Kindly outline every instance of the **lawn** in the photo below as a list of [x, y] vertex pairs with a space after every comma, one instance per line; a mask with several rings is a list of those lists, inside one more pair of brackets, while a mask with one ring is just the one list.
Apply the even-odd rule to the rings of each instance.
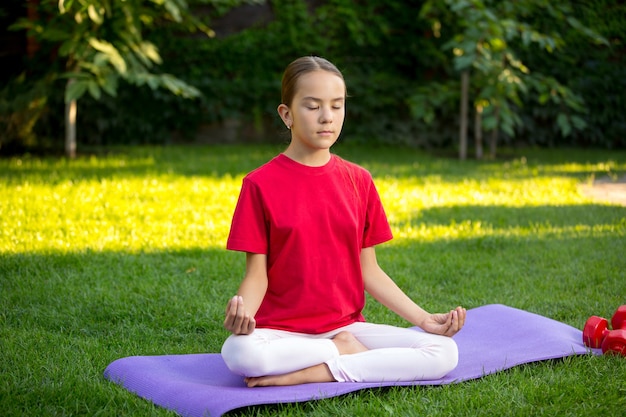
[[[164, 147], [119, 148], [72, 160], [26, 156], [0, 160], [0, 409], [5, 416], [174, 416], [105, 380], [101, 374], [109, 362], [124, 356], [218, 352], [227, 333], [221, 326], [225, 302], [236, 290], [244, 268], [244, 256], [223, 249], [243, 175], [281, 151], [281, 146]], [[486, 304], [500, 303], [538, 313], [580, 328], [590, 314], [610, 316], [618, 305], [626, 303], [626, 207], [592, 200], [580, 193], [580, 186], [600, 177], [626, 174], [626, 151], [516, 149], [493, 161], [458, 161], [450, 157], [408, 149], [340, 147], [335, 152], [366, 167], [373, 173], [396, 238], [378, 249], [379, 262], [407, 293], [430, 311], [443, 311], [460, 304], [470, 308]], [[363, 391], [323, 401], [247, 408], [231, 414], [246, 416], [356, 415], [463, 416], [490, 415], [525, 416], [622, 416], [626, 409], [626, 358], [589, 355], [526, 365], [470, 382], [440, 387], [391, 388]], [[369, 320], [405, 326], [409, 325], [370, 300], [364, 311]]]

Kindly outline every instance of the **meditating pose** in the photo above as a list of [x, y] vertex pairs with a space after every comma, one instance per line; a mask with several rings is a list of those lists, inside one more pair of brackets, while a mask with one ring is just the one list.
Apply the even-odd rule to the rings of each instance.
[[[224, 327], [232, 333], [223, 344], [222, 356], [230, 371], [242, 375], [248, 387], [339, 381], [369, 382], [429, 380], [441, 378], [457, 366], [458, 358], [457, 345], [451, 337], [463, 327], [467, 311], [460, 306], [444, 314], [430, 314], [413, 302], [379, 266], [374, 247], [393, 238], [379, 195], [368, 171], [331, 153], [330, 149], [339, 137], [344, 121], [347, 92], [343, 76], [336, 66], [323, 58], [308, 56], [297, 59], [286, 68], [282, 81], [282, 101], [277, 110], [282, 120], [291, 133], [291, 140], [285, 151], [244, 177], [226, 248], [247, 253], [245, 275], [236, 296], [228, 300]], [[362, 314], [365, 303], [365, 291], [382, 304], [423, 331], [366, 322]]]

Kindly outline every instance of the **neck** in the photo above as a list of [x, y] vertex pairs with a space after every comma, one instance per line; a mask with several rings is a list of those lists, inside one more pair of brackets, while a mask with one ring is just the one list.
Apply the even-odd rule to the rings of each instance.
[[284, 155], [297, 162], [301, 164], [313, 167], [319, 167], [324, 165], [328, 163], [331, 157], [330, 149], [326, 149], [308, 150], [299, 149], [292, 144], [283, 152]]

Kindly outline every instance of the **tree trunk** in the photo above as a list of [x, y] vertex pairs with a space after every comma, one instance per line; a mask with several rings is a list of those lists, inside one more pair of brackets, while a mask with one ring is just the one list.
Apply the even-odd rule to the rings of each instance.
[[496, 157], [497, 149], [497, 145], [499, 133], [499, 129], [498, 128], [499, 124], [500, 110], [500, 106], [496, 106], [495, 110], [495, 114], [496, 122], [495, 126], [491, 133], [490, 142], [490, 157], [493, 159], [497, 158]]
[[476, 159], [480, 160], [483, 158], [483, 154], [482, 131], [482, 117], [483, 107], [480, 105], [476, 105], [475, 110], [474, 136], [475, 142]]
[[[34, 23], [39, 19], [38, 8], [41, 0], [27, 0], [26, 3], [27, 13], [27, 17], [30, 21]], [[26, 44], [26, 48], [27, 54], [29, 58], [33, 58], [38, 50], [39, 50], [40, 46], [35, 37], [27, 34]]]
[[462, 72], [461, 77], [460, 121], [459, 142], [459, 159], [465, 160], [467, 156], [467, 147], [468, 105], [469, 76], [469, 71], [467, 70]]
[[[77, 106], [77, 102], [75, 99], [65, 103], [65, 125], [66, 129], [65, 142], [65, 152], [67, 157], [72, 159], [76, 157], [76, 120]], [[70, 88], [71, 84], [76, 80], [70, 78], [66, 85], [66, 89]]]

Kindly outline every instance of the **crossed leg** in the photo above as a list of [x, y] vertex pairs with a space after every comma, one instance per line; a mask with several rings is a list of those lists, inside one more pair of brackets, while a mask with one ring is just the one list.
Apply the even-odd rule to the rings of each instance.
[[[280, 386], [319, 382], [331, 382], [335, 380], [328, 367], [324, 362], [323, 363], [296, 371], [280, 375], [273, 375], [257, 377], [247, 377], [244, 380], [248, 387], [265, 386]], [[346, 331], [342, 331], [332, 338], [334, 344], [335, 343], [340, 355], [359, 353], [369, 350], [350, 333]]]
[[251, 335], [229, 337], [222, 348], [222, 355], [230, 371], [245, 376], [245, 382], [249, 387], [279, 385], [290, 385], [315, 382], [350, 381], [373, 382], [388, 380], [407, 381], [437, 379], [454, 369], [458, 360], [458, 350], [452, 338], [384, 325], [358, 322], [333, 332], [317, 335], [306, 335], [268, 329], [258, 329]]

